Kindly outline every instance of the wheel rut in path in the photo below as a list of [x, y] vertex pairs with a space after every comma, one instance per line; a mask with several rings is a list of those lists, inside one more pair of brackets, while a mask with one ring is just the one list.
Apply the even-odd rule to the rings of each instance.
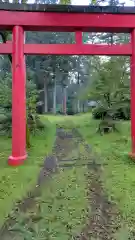
[[88, 177], [88, 181], [89, 185], [88, 194], [90, 206], [90, 212], [89, 217], [83, 230], [80, 237], [77, 239], [82, 240], [116, 240], [115, 235], [116, 232], [121, 228], [120, 223], [120, 216], [118, 211], [116, 205], [109, 201], [104, 191], [103, 186], [101, 179], [101, 175], [103, 170], [103, 166], [99, 162], [98, 156], [94, 155], [93, 154], [90, 146], [84, 142], [83, 138], [82, 137], [76, 130], [77, 129], [73, 129], [73, 133], [77, 138], [78, 142], [80, 142], [84, 147], [86, 151], [85, 154], [89, 157], [89, 161], [87, 165], [89, 174]]
[[[17, 206], [21, 212], [26, 212], [31, 206], [36, 203], [35, 199], [40, 195], [40, 186], [46, 181], [48, 181], [52, 174], [57, 171], [56, 162], [55, 160], [57, 159], [58, 166], [66, 169], [68, 167], [74, 167], [86, 165], [88, 168], [89, 173], [88, 182], [88, 197], [90, 206], [90, 210], [89, 217], [86, 221], [86, 224], [80, 235], [73, 238], [75, 240], [111, 240], [115, 239], [114, 234], [120, 226], [119, 219], [119, 214], [115, 205], [108, 201], [107, 197], [104, 192], [102, 184], [101, 179], [102, 166], [96, 162], [96, 160], [92, 153], [91, 148], [84, 142], [82, 138], [75, 129], [67, 132], [63, 129], [57, 129], [57, 135], [52, 154], [45, 159], [45, 162], [39, 175], [37, 183], [37, 187], [29, 194], [27, 198], [20, 202]], [[9, 218], [0, 231], [0, 240], [7, 240], [14, 239], [12, 234], [9, 230], [9, 227], [11, 227], [16, 223], [16, 219]], [[78, 150], [78, 144], [84, 148], [83, 154]], [[48, 167], [46, 163], [48, 157], [51, 163]], [[78, 158], [83, 158], [83, 161], [78, 161]], [[70, 152], [72, 156], [70, 160]]]
[[91, 169], [89, 171], [90, 185], [89, 190], [90, 210], [90, 215], [86, 225], [81, 235], [80, 240], [87, 240], [91, 239], [92, 240], [114, 240], [115, 238], [115, 234], [120, 227], [119, 218], [119, 214], [115, 205], [108, 201], [107, 197], [104, 192], [100, 178], [101, 171], [100, 167], [95, 165], [96, 166], [87, 166]]

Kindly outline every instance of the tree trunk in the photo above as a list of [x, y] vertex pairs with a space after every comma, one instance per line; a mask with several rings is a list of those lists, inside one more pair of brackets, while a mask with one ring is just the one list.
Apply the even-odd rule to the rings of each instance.
[[48, 97], [47, 88], [47, 84], [45, 80], [44, 82], [44, 113], [47, 113], [48, 111]]
[[53, 94], [53, 113], [56, 114], [56, 76], [54, 79], [54, 83]]
[[[78, 90], [80, 86], [80, 76], [79, 71], [78, 69], [78, 74], [77, 78]], [[78, 98], [77, 103], [77, 112], [80, 113], [80, 100]], [[79, 70], [79, 66], [78, 64], [78, 68]]]
[[85, 111], [85, 103], [83, 101], [83, 114]]
[[67, 101], [66, 96], [66, 87], [63, 87], [63, 112], [65, 116], [67, 112], [66, 99]]
[[81, 101], [77, 100], [77, 112], [80, 113], [80, 102]]

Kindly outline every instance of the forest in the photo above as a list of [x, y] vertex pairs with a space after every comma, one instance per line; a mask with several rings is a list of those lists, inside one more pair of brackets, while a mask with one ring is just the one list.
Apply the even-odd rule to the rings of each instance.
[[[26, 86], [27, 108], [27, 115], [28, 119], [31, 114], [54, 114], [64, 114], [73, 115], [78, 113], [92, 111], [93, 117], [101, 120], [106, 114], [116, 119], [130, 120], [130, 75], [130, 61], [128, 57], [109, 57], [87, 56], [26, 56], [27, 75]], [[11, 56], [0, 56], [0, 107], [1, 105], [0, 112], [3, 117], [1, 121], [1, 129], [10, 133], [11, 127], [11, 89], [12, 85], [11, 74]], [[26, 32], [26, 43], [72, 43], [75, 41], [75, 37], [73, 33], [37, 32]], [[129, 34], [97, 33], [83, 33], [83, 39], [84, 43], [116, 44], [127, 43], [129, 40]], [[11, 39], [11, 33], [7, 32], [0, 32], [1, 40], [2, 41]]]

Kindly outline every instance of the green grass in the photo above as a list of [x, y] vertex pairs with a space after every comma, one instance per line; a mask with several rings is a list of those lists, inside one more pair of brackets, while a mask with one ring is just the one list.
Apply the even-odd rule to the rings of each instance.
[[[117, 207], [121, 214], [121, 221], [124, 229], [126, 229], [125, 224], [132, 230], [135, 220], [135, 193], [134, 189], [135, 185], [135, 163], [128, 158], [128, 153], [130, 150], [130, 122], [120, 122], [118, 127], [120, 131], [119, 133], [112, 133], [101, 136], [95, 132], [98, 125], [98, 121], [92, 119], [90, 114], [82, 114], [84, 115], [72, 116], [41, 116], [42, 121], [46, 121], [47, 118], [52, 124], [52, 126], [58, 125], [63, 127], [68, 130], [75, 127], [78, 129], [84, 138], [93, 148], [93, 153], [97, 152], [97, 161], [101, 162], [103, 166], [103, 170], [101, 177], [105, 191], [111, 201], [116, 203]], [[71, 235], [74, 235], [81, 230], [84, 224], [87, 214], [88, 200], [86, 195], [87, 189], [87, 180], [86, 178], [87, 172], [85, 167], [76, 167], [76, 169], [67, 169], [55, 175], [51, 179], [46, 182], [43, 188], [42, 194], [38, 202], [40, 202], [41, 214], [44, 217], [34, 226], [43, 236], [44, 240], [47, 235], [49, 239], [62, 239], [66, 240], [71, 239]], [[55, 127], [51, 127], [49, 131], [46, 135], [41, 135], [33, 139], [33, 147], [30, 152], [28, 160], [25, 165], [15, 169], [8, 167], [6, 161], [10, 152], [10, 141], [6, 137], [2, 137], [0, 146], [1, 154], [0, 187], [5, 192], [0, 192], [0, 220], [0, 225], [11, 209], [16, 200], [22, 198], [26, 193], [35, 183], [37, 174], [43, 161], [43, 158], [51, 149], [54, 138]], [[75, 159], [76, 162], [82, 162], [82, 158], [85, 154], [83, 147], [79, 144], [79, 150], [72, 150], [66, 158], [69, 159]], [[122, 229], [122, 233], [117, 233], [117, 239], [120, 240], [124, 232]], [[37, 214], [36, 209], [30, 211], [25, 214], [33, 214], [33, 212]], [[36, 240], [40, 239], [38, 234]], [[3, 195], [5, 199], [1, 199]], [[2, 180], [2, 175], [5, 178]], [[126, 230], [125, 237], [128, 230]]]
[[[75, 168], [68, 170], [62, 171], [58, 176], [54, 176], [52, 181], [46, 191], [42, 197], [46, 201], [42, 205], [43, 212], [47, 214], [43, 224], [46, 226], [46, 232], [48, 228], [48, 236], [58, 240], [68, 240], [72, 236], [76, 236], [81, 231], [83, 224], [85, 224], [88, 204], [87, 199], [87, 188], [86, 175], [85, 177], [86, 172], [86, 168]], [[51, 206], [52, 203], [52, 208], [51, 213], [48, 208], [48, 202]]]
[[[68, 240], [75, 236], [79, 235], [84, 227], [88, 216], [89, 210], [89, 201], [87, 196], [88, 186], [88, 171], [86, 166], [80, 167], [70, 168], [63, 169], [65, 170], [59, 169], [58, 173], [54, 174], [49, 178], [45, 181], [41, 188], [41, 192], [40, 196], [35, 199], [35, 204], [29, 209], [25, 213], [23, 212], [15, 213], [15, 217], [17, 220], [16, 224], [13, 228], [25, 229], [24, 236], [27, 237], [33, 235], [30, 239], [37, 240], [42, 240], [40, 239], [49, 240], [47, 239], [54, 240]], [[69, 152], [65, 152], [65, 157], [61, 159], [69, 159], [71, 156], [71, 161], [76, 156], [81, 164], [84, 160], [80, 154], [86, 152], [78, 144], [78, 149], [75, 143], [71, 141], [68, 145], [76, 148]], [[7, 239], [22, 240], [23, 238], [22, 233], [19, 234], [15, 232], [11, 239], [10, 237]], [[37, 218], [38, 220], [34, 222], [33, 219]], [[32, 233], [31, 228], [34, 229], [34, 233]], [[59, 151], [58, 156], [60, 157], [61, 153]], [[65, 151], [67, 145], [64, 145]]]
[[31, 140], [32, 144], [32, 146], [28, 154], [28, 158], [25, 162], [23, 166], [15, 167], [15, 168], [8, 166], [7, 161], [8, 157], [11, 153], [11, 139], [8, 138], [3, 136], [0, 137], [0, 226], [3, 224], [8, 215], [12, 209], [17, 200], [19, 200], [23, 198], [29, 190], [33, 188], [36, 183], [38, 173], [40, 169], [46, 155], [51, 151], [55, 137], [55, 126], [52, 124], [48, 124], [46, 131], [39, 134], [35, 137], [33, 136]]
[[[135, 219], [135, 189], [134, 191], [135, 183], [135, 164], [130, 158], [129, 160], [128, 154], [131, 149], [130, 126], [130, 122], [122, 121], [118, 123], [119, 133], [113, 133], [102, 136], [96, 133], [97, 128], [100, 121], [93, 120], [89, 114], [85, 114], [78, 116], [65, 117], [62, 120], [57, 118], [57, 123], [66, 128], [77, 127], [80, 132], [84, 138], [89, 144], [89, 145], [93, 147], [93, 152], [97, 153], [97, 161], [101, 162], [103, 166], [103, 172], [101, 177], [105, 191], [109, 199], [116, 204], [119, 211], [121, 215], [121, 221], [125, 230], [125, 223], [130, 231], [134, 227]], [[55, 121], [55, 118], [52, 118], [52, 121]], [[120, 237], [117, 238], [120, 239]]]
[[[17, 225], [21, 226], [23, 220], [23, 230], [25, 221], [26, 232], [24, 234], [25, 236], [32, 233], [28, 230], [32, 227], [35, 231], [34, 236], [36, 240], [41, 239], [62, 239], [66, 240], [71, 239], [71, 236], [75, 236], [80, 233], [85, 223], [88, 213], [88, 209], [87, 186], [88, 182], [87, 177], [87, 167], [82, 167], [68, 168], [63, 171], [62, 170], [57, 174], [55, 174], [47, 180], [41, 189], [41, 195], [36, 200], [37, 204], [34, 205], [24, 213], [23, 212], [15, 213], [12, 211], [14, 204], [25, 196], [27, 192], [35, 186], [37, 176], [44, 158], [47, 153], [51, 151], [54, 140], [55, 124], [62, 125], [69, 129], [70, 125], [68, 122], [68, 117], [57, 117], [44, 116], [40, 119], [46, 123], [47, 119], [51, 122], [47, 132], [32, 139], [32, 147], [29, 153], [29, 156], [24, 165], [16, 168], [9, 167], [7, 164], [8, 157], [11, 152], [11, 141], [5, 137], [0, 138], [1, 143], [1, 159], [0, 182], [0, 225], [2, 225], [7, 216], [11, 213], [11, 215], [16, 217]], [[79, 144], [78, 148], [66, 154], [65, 157], [73, 159], [77, 158], [80, 164], [82, 160], [80, 156], [83, 151]], [[21, 240], [23, 239], [22, 234], [14, 233], [14, 239]], [[42, 216], [40, 220], [34, 223], [32, 221], [34, 215], [38, 217], [39, 213]], [[71, 116], [70, 120], [77, 120]], [[39, 207], [40, 205], [40, 213], [39, 211]]]
[[[80, 114], [72, 116], [68, 116], [67, 114], [67, 116], [59, 115], [53, 116], [55, 115], [40, 115], [41, 120], [44, 121], [47, 119], [51, 122], [55, 124], [57, 124], [62, 127], [69, 128], [69, 130], [71, 126], [71, 129], [74, 125], [75, 127], [79, 125], [77, 124], [83, 124], [83, 122], [86, 118], [87, 120], [90, 119], [91, 115], [90, 112], [88, 115], [88, 113], [86, 114]], [[72, 126], [71, 124], [72, 121]]]
[[[97, 152], [97, 161], [102, 163], [103, 167], [103, 172], [101, 176], [106, 194], [107, 194], [109, 199], [116, 204], [121, 214], [121, 220], [124, 225], [125, 230], [125, 224], [128, 225], [129, 229], [133, 228], [135, 220], [135, 189], [134, 191], [135, 183], [135, 164], [130, 158], [129, 160], [128, 154], [131, 149], [130, 126], [130, 122], [122, 121], [118, 123], [119, 133], [113, 133], [102, 136], [96, 133], [97, 128], [100, 121], [93, 120], [90, 114], [82, 114], [84, 115], [77, 116], [65, 117], [59, 121], [59, 116], [56, 121], [62, 126], [66, 128], [70, 128], [77, 127], [79, 131], [89, 145], [93, 147], [93, 154]], [[52, 117], [52, 121], [55, 122], [55, 118]], [[120, 237], [117, 238], [120, 239]]]
[[131, 140], [130, 139], [130, 122], [122, 122], [118, 123], [118, 127], [120, 131], [119, 133], [113, 133], [102, 136], [96, 133], [96, 129], [99, 122], [95, 120], [89, 120], [87, 115], [84, 122], [80, 119], [78, 119], [79, 130], [82, 135], [91, 146], [93, 146], [93, 151], [98, 152], [97, 160], [103, 164], [103, 172], [101, 176], [103, 182], [104, 188], [110, 200], [114, 202], [117, 206], [121, 214], [124, 223], [131, 227], [134, 225], [135, 219], [135, 189], [134, 191], [135, 183], [135, 164], [130, 158], [129, 160], [128, 154], [130, 151]]
[[[31, 225], [35, 229], [37, 229], [36, 233], [33, 234], [36, 240], [40, 239], [49, 240], [47, 239], [54, 240], [52, 239], [59, 240], [67, 240], [72, 239], [71, 237], [79, 234], [82, 228], [85, 224], [86, 219], [88, 202], [87, 201], [87, 190], [86, 175], [85, 177], [86, 172], [86, 168], [78, 168], [62, 171], [59, 174], [53, 175], [52, 179], [45, 183], [43, 187], [41, 197], [36, 200], [40, 203], [40, 213], [36, 206], [28, 212], [22, 217], [26, 218], [30, 217], [30, 219], [27, 223], [27, 235]], [[41, 219], [37, 222], [31, 224], [31, 219], [33, 219], [33, 216], [40, 216]], [[18, 239], [18, 235], [15, 239], [16, 240]]]
[[[128, 156], [129, 151], [130, 153], [131, 147], [130, 126], [130, 122], [122, 121], [117, 124], [118, 125], [119, 133], [112, 133], [102, 136], [96, 133], [97, 126], [98, 128], [99, 121], [93, 120], [90, 114], [82, 114], [84, 115], [77, 116], [65, 117], [65, 119], [59, 120], [57, 117], [57, 125], [59, 121], [59, 124], [65, 128], [71, 128], [76, 127], [90, 146], [92, 146], [93, 154], [96, 153], [97, 157], [97, 162], [102, 163], [103, 168], [103, 172], [101, 177], [105, 191], [108, 196], [109, 200], [115, 203], [121, 215], [121, 221], [123, 225], [123, 229], [125, 229], [126, 233], [134, 228], [135, 218], [135, 193], [134, 189], [135, 185], [135, 164]], [[122, 232], [118, 233], [117, 239], [121, 239], [121, 236], [123, 236], [124, 230], [120, 230]], [[128, 227], [128, 231], [125, 225], [125, 223]], [[51, 120], [55, 122], [55, 118]], [[73, 154], [76, 156], [76, 153]]]

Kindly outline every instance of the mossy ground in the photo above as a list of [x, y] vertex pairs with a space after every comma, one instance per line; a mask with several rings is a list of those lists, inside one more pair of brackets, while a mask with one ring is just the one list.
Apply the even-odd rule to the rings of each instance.
[[[67, 132], [76, 127], [81, 134], [92, 151], [92, 155], [96, 157], [96, 162], [102, 165], [102, 171], [100, 176], [104, 191], [110, 202], [115, 205], [120, 213], [121, 228], [115, 234], [114, 239], [122, 240], [135, 239], [132, 234], [134, 233], [135, 213], [135, 193], [134, 189], [135, 185], [135, 163], [129, 159], [128, 154], [130, 150], [131, 141], [130, 140], [130, 122], [119, 122], [118, 125], [119, 133], [112, 133], [102, 136], [95, 132], [99, 122], [92, 119], [90, 114], [84, 114], [82, 115], [74, 116], [70, 117], [66, 116], [43, 116], [41, 117], [43, 121], [49, 119], [52, 125], [47, 135], [41, 135], [33, 139], [33, 146], [30, 152], [28, 161], [26, 161], [25, 165], [18, 168], [13, 169], [7, 166], [7, 159], [10, 152], [10, 141], [7, 137], [2, 137], [0, 146], [1, 150], [0, 190], [0, 223], [1, 225], [17, 200], [22, 198], [31, 187], [35, 184], [40, 167], [46, 154], [51, 151], [54, 139], [55, 126], [64, 128]], [[40, 234], [49, 234], [50, 239], [67, 239], [77, 232], [79, 232], [85, 221], [87, 213], [88, 203], [86, 195], [86, 191], [88, 182], [86, 181], [87, 170], [86, 166], [80, 168], [76, 166], [73, 168], [68, 168], [58, 174], [54, 174], [52, 178], [46, 182], [42, 190], [41, 196], [39, 200], [42, 214], [47, 216], [35, 225], [36, 230], [40, 229]], [[73, 149], [65, 156], [65, 160], [68, 160], [68, 164], [77, 163], [87, 162], [87, 158], [84, 158], [85, 152], [81, 143], [78, 144], [78, 149]], [[84, 216], [80, 218], [82, 211], [84, 211]], [[52, 207], [50, 212], [49, 208], [50, 204]], [[35, 239], [45, 239], [40, 237]], [[53, 205], [51, 204], [53, 200]]]
[[51, 124], [48, 124], [48, 126], [45, 132], [40, 133], [35, 136], [32, 136], [31, 139], [32, 146], [28, 153], [28, 157], [24, 164], [24, 165], [14, 168], [7, 165], [8, 158], [11, 153], [11, 139], [5, 136], [0, 136], [0, 226], [2, 226], [4, 222], [14, 207], [14, 206], [16, 202], [24, 197], [30, 189], [34, 187], [36, 183], [38, 174], [41, 168], [41, 164], [43, 164], [43, 161], [46, 155], [50, 152], [51, 152], [52, 148], [55, 138], [55, 126]]

